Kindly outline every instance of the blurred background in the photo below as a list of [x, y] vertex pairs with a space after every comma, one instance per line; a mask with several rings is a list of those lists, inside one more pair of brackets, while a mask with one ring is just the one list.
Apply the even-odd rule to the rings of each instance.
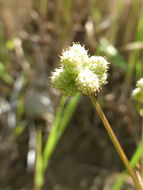
[[[143, 0], [87, 0], [28, 0], [24, 1], [16, 0], [0, 0], [0, 190], [38, 190], [35, 186], [35, 164], [37, 144], [37, 136], [39, 129], [42, 133], [42, 146], [44, 146], [50, 132], [56, 112], [61, 98], [61, 94], [51, 87], [49, 76], [52, 70], [58, 66], [59, 59], [62, 49], [72, 44], [72, 42], [78, 42], [84, 44], [90, 55], [104, 55], [111, 64], [109, 71], [108, 84], [103, 88], [102, 92], [98, 95], [98, 99], [106, 115], [129, 159], [130, 159], [136, 149], [140, 140], [141, 121], [131, 96], [132, 91], [135, 87], [136, 80], [143, 77]], [[124, 169], [124, 167], [113, 146], [101, 122], [88, 97], [82, 95], [79, 101], [68, 125], [56, 147], [51, 157], [45, 173], [44, 182], [42, 189], [47, 190], [110, 190], [117, 177]], [[130, 177], [122, 189], [135, 189]]]

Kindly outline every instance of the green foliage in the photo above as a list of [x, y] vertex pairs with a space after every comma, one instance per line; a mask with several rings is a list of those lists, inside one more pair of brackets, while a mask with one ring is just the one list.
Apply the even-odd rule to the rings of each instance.
[[36, 158], [35, 177], [35, 188], [36, 190], [40, 190], [44, 182], [44, 177], [46, 169], [49, 163], [49, 161], [55, 149], [57, 144], [59, 141], [69, 122], [72, 116], [76, 106], [80, 97], [80, 94], [77, 94], [77, 95], [71, 98], [67, 104], [67, 98], [64, 96], [62, 96], [61, 101], [56, 114], [53, 125], [47, 140], [44, 147], [43, 154], [42, 151], [42, 138], [41, 131], [38, 131], [37, 136], [37, 154]]
[[[133, 76], [135, 72], [135, 77], [137, 80], [143, 76], [143, 72], [142, 55], [142, 48], [140, 48], [136, 50], [130, 54], [129, 59], [129, 63], [128, 72], [126, 74], [126, 81], [130, 81], [133, 77]], [[140, 10], [140, 16], [138, 20], [137, 30], [136, 31], [135, 40], [138, 42], [143, 42], [143, 34], [142, 36], [143, 32], [143, 6], [141, 3]], [[139, 1], [140, 0], [136, 1], [139, 2]], [[133, 19], [132, 16], [131, 19]]]
[[101, 38], [100, 41], [97, 52], [99, 54], [103, 54], [110, 58], [112, 64], [126, 71], [127, 69], [127, 64], [123, 57], [119, 52], [107, 39], [103, 38]]
[[42, 14], [43, 14], [46, 19], [46, 17], [48, 6], [48, 0], [40, 0], [40, 7], [41, 11], [40, 9], [41, 13]]
[[22, 134], [25, 128], [27, 123], [24, 121], [20, 121], [15, 128], [14, 131], [15, 136], [18, 137]]
[[6, 82], [9, 84], [12, 84], [13, 82], [13, 77], [12, 79], [11, 75], [8, 74], [10, 73], [8, 73], [5, 66], [3, 66], [5, 65], [0, 62], [0, 78], [1, 78]]
[[94, 19], [98, 24], [101, 20], [101, 14], [98, 8], [94, 5], [92, 7], [92, 14]]
[[9, 40], [6, 42], [6, 46], [8, 50], [13, 50], [15, 47], [14, 40]]
[[36, 157], [35, 172], [35, 176], [34, 180], [35, 190], [40, 190], [43, 184], [44, 180], [44, 176], [42, 174], [42, 168], [43, 170], [42, 165], [42, 133], [40, 129], [39, 129], [37, 133], [37, 138], [36, 153]]
[[[4, 10], [3, 5], [1, 9], [0, 34], [0, 84], [1, 96], [9, 101], [15, 92], [14, 86], [16, 77], [24, 75], [24, 79], [26, 82], [19, 93], [16, 99], [17, 105], [14, 109], [14, 113], [16, 117], [16, 125], [13, 131], [16, 138], [20, 136], [28, 125], [29, 127], [29, 119], [24, 114], [24, 100], [25, 92], [31, 84], [32, 75], [36, 73], [44, 64], [49, 66], [49, 60], [54, 63], [55, 51], [60, 50], [60, 47], [64, 47], [68, 45], [73, 41], [79, 41], [84, 42], [91, 52], [96, 52], [96, 54], [106, 56], [113, 66], [115, 66], [117, 71], [121, 69], [124, 74], [124, 85], [129, 84], [131, 88], [132, 82], [143, 77], [143, 56], [142, 52], [143, 48], [143, 5], [142, 0], [133, 1], [131, 4], [127, 4], [126, 1], [120, 0], [112, 2], [108, 2], [109, 7], [106, 7], [106, 1], [90, 1], [86, 3], [87, 7], [81, 6], [82, 5], [81, 1], [63, 0], [47, 1], [49, 0], [34, 0], [31, 12], [29, 12], [28, 19], [25, 16], [22, 20], [17, 14], [18, 11], [12, 12], [8, 9]], [[63, 96], [55, 118], [54, 123], [44, 147], [42, 145], [42, 132], [38, 129], [37, 136], [37, 157], [35, 169], [35, 185], [37, 189], [41, 187], [44, 182], [44, 174], [55, 148], [67, 125], [74, 110], [76, 102], [80, 95], [77, 95], [75, 99], [71, 98], [67, 104], [67, 98]], [[88, 65], [84, 64], [84, 67], [78, 76], [79, 68], [79, 61], [73, 60], [70, 68], [66, 67], [68, 60], [63, 58], [63, 65], [54, 74], [56, 78], [55, 87], [64, 92], [70, 96], [75, 95], [77, 91], [81, 91], [85, 94], [89, 93], [91, 89], [91, 83], [95, 93], [99, 88], [99, 79], [108, 77], [99, 72], [94, 75], [90, 72], [98, 68], [93, 67], [94, 64], [90, 64], [90, 68], [84, 68]], [[93, 24], [92, 35], [90, 39], [94, 44], [94, 50], [87, 39], [87, 35], [85, 29], [85, 24], [89, 21]], [[18, 37], [22, 43], [23, 57], [17, 55], [15, 48], [14, 39]], [[20, 22], [14, 29], [17, 32], [13, 32], [12, 29], [14, 15], [19, 18]], [[119, 189], [125, 180], [125, 174], [123, 174], [116, 190]], [[142, 105], [140, 104], [136, 104], [137, 110], [142, 110]], [[142, 93], [138, 92], [138, 99], [140, 99], [142, 104]], [[103, 103], [104, 96], [99, 98], [106, 108], [105, 100]], [[129, 48], [129, 45], [136, 45], [138, 42], [138, 47]], [[24, 9], [20, 9], [20, 14], [25, 15]], [[81, 7], [79, 8], [74, 6], [79, 4]], [[19, 3], [17, 5], [13, 4], [13, 7], [17, 7]], [[138, 161], [139, 155], [135, 156]], [[28, 63], [30, 67], [24, 66]], [[80, 87], [75, 86], [75, 82]], [[107, 104], [108, 109], [111, 106]], [[40, 54], [36, 53], [40, 50]], [[49, 55], [52, 51], [53, 55]], [[33, 122], [34, 118], [30, 118]], [[127, 12], [129, 14], [123, 14]], [[70, 80], [64, 80], [65, 78]], [[113, 11], [108, 11], [110, 9]]]

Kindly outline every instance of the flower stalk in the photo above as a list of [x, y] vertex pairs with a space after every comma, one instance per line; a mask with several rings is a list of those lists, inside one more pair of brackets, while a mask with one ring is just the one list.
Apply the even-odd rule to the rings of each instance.
[[94, 95], [89, 95], [90, 98], [93, 105], [97, 111], [103, 123], [105, 128], [106, 128], [108, 134], [118, 153], [124, 164], [132, 178], [135, 184], [137, 189], [140, 190], [142, 190], [141, 185], [140, 185], [136, 175], [135, 174], [125, 154], [120, 144], [111, 127], [108, 121], [99, 104]]
[[[78, 93], [84, 94], [89, 96], [103, 123], [119, 155], [128, 171], [132, 178], [136, 186], [137, 190], [142, 190], [141, 186], [138, 179], [133, 170], [124, 152], [113, 131], [100, 106], [97, 101], [94, 95], [98, 93], [101, 89], [103, 84], [107, 83], [109, 61], [108, 63], [105, 57], [97, 56], [89, 56], [87, 51], [84, 47], [77, 43], [73, 43], [73, 45], [64, 51], [63, 51], [61, 56], [60, 57], [60, 67], [53, 72], [51, 76], [51, 80], [52, 84], [56, 89], [61, 91], [64, 95], [68, 96], [72, 96]], [[139, 88], [138, 90], [134, 92], [137, 96], [142, 102], [142, 93]], [[143, 81], [139, 81], [141, 82], [138, 82], [138, 87], [142, 86]]]
[[142, 149], [141, 162], [141, 183], [143, 187], [143, 116], [142, 118], [142, 122], [141, 135], [141, 141]]

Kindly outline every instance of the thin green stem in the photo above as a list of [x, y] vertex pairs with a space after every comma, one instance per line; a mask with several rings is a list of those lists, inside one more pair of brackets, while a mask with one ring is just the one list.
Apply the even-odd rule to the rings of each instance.
[[37, 134], [37, 138], [36, 142], [37, 140], [36, 151], [36, 156], [35, 169], [34, 184], [34, 190], [41, 190], [43, 183], [44, 177], [43, 179], [42, 172], [42, 133], [41, 129], [38, 129]]
[[61, 117], [64, 107], [65, 104], [67, 99], [65, 96], [62, 96], [58, 110], [56, 115], [55, 118], [53, 125], [53, 126], [50, 133], [45, 145], [43, 152], [43, 176], [48, 165], [49, 160], [55, 148], [57, 139], [57, 134], [55, 133], [57, 133], [60, 122]]
[[110, 138], [114, 145], [120, 157], [128, 171], [132, 178], [136, 186], [137, 190], [142, 190], [141, 186], [131, 166], [121, 146], [110, 125], [99, 104], [94, 95], [89, 95], [90, 98], [92, 103], [97, 111], [104, 125], [104, 126], [106, 129]]
[[141, 132], [142, 130], [141, 135], [141, 139], [142, 149], [141, 162], [141, 182], [143, 185], [143, 116], [142, 119], [142, 127]]

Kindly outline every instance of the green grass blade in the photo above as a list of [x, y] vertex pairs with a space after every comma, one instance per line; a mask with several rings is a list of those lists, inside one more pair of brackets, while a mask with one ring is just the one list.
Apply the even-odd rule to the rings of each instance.
[[43, 153], [43, 170], [45, 170], [48, 164], [48, 161], [55, 147], [56, 132], [57, 132], [59, 124], [63, 110], [67, 99], [65, 96], [62, 96], [59, 107], [57, 111], [53, 125], [53, 126], [50, 133], [45, 145]]
[[80, 97], [80, 94], [78, 94], [72, 98], [69, 102], [65, 108], [65, 109], [62, 115], [62, 113], [64, 106], [66, 102], [66, 97], [63, 96], [61, 101], [60, 106], [56, 115], [55, 121], [51, 132], [49, 138], [48, 138], [44, 149], [43, 156], [43, 173], [47, 167], [49, 160], [58, 142], [66, 127], [72, 115]]
[[48, 6], [48, 0], [40, 0], [40, 12], [44, 19], [46, 19], [47, 10]]
[[11, 84], [13, 83], [13, 79], [10, 75], [6, 70], [6, 69], [5, 65], [0, 62], [0, 78], [2, 78], [6, 83]]
[[36, 158], [35, 169], [34, 184], [34, 189], [36, 190], [40, 190], [43, 184], [43, 180], [44, 180], [42, 173], [42, 131], [39, 129], [37, 133], [37, 138], [36, 153]]
[[137, 30], [136, 35], [136, 41], [143, 41], [143, 34], [142, 36], [143, 32], [143, 4], [142, 6], [142, 10], [141, 8], [140, 16], [138, 22]]
[[[138, 49], [134, 51], [129, 55], [129, 61], [128, 68], [125, 79], [126, 82], [130, 82], [133, 77], [133, 76], [135, 72], [136, 78], [137, 79], [138, 79], [142, 77], [143, 76], [143, 72], [142, 55], [142, 50]], [[143, 40], [143, 34], [142, 36], [143, 32], [143, 2], [140, 7], [140, 16], [138, 20], [137, 30], [136, 33], [135, 38], [136, 42], [142, 42]]]
[[57, 142], [63, 133], [68, 123], [71, 118], [77, 104], [81, 95], [78, 93], [76, 96], [72, 97], [72, 98], [67, 105], [64, 111], [61, 122], [60, 123], [59, 130], [57, 132]]

